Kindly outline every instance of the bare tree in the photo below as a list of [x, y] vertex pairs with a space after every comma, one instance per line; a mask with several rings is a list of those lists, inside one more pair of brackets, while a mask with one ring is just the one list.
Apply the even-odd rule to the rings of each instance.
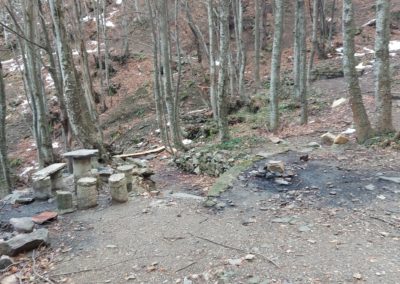
[[312, 38], [311, 40], [312, 44], [309, 62], [307, 72], [307, 84], [309, 87], [311, 80], [311, 72], [313, 67], [315, 54], [318, 49], [318, 19], [319, 13], [318, 4], [319, 0], [313, 0], [312, 13]]
[[300, 101], [301, 105], [301, 115], [300, 124], [306, 124], [308, 119], [307, 100], [307, 89], [306, 76], [307, 72], [306, 63], [306, 25], [304, 4], [304, 0], [296, 0], [295, 32], [294, 49], [294, 89], [295, 97]]
[[392, 120], [392, 106], [391, 83], [390, 65], [389, 56], [390, 25], [390, 0], [377, 0], [376, 7], [376, 27], [375, 50], [376, 59], [375, 64], [375, 93], [377, 116], [375, 129], [380, 133], [392, 132], [394, 130]]
[[209, 41], [209, 55], [210, 61], [209, 59], [210, 85], [209, 91], [211, 104], [214, 119], [217, 120], [218, 116], [218, 108], [216, 88], [216, 71], [215, 52], [216, 54], [215, 47], [215, 40], [214, 27], [213, 4], [213, 0], [207, 0], [208, 27]]
[[7, 152], [6, 129], [6, 99], [5, 88], [3, 78], [2, 66], [0, 61], [0, 172], [1, 170], [0, 179], [0, 199], [4, 197], [11, 192], [11, 181], [9, 169], [9, 165], [7, 157]]
[[356, 133], [357, 139], [360, 143], [364, 143], [369, 138], [373, 135], [373, 131], [363, 103], [362, 96], [357, 73], [354, 53], [355, 53], [354, 37], [356, 32], [354, 24], [354, 10], [352, 0], [343, 0], [343, 54], [343, 64], [344, 74], [347, 85], [347, 89], [349, 94], [350, 104], [356, 129]]
[[81, 142], [84, 147], [91, 147], [98, 148], [102, 156], [105, 157], [106, 153], [103, 143], [103, 139], [101, 130], [97, 121], [94, 121], [88, 110], [86, 102], [79, 97], [83, 92], [81, 84], [74, 65], [71, 47], [69, 45], [66, 30], [64, 24], [64, 13], [61, 7], [61, 0], [49, 0], [53, 24], [55, 28], [56, 43], [59, 62], [61, 68], [64, 88], [63, 92], [71, 128], [77, 140]]
[[274, 0], [274, 23], [275, 31], [274, 29], [273, 47], [272, 56], [271, 71], [270, 94], [270, 131], [276, 131], [279, 126], [279, 110], [278, 106], [279, 102], [280, 86], [280, 68], [282, 48], [281, 47], [282, 41], [284, 8], [285, 0]]
[[260, 64], [261, 42], [261, 37], [260, 33], [261, 27], [260, 29], [261, 21], [261, 13], [260, 0], [255, 0], [255, 16], [254, 35], [255, 39], [254, 46], [255, 55], [254, 56], [255, 63], [254, 68], [254, 77], [256, 88], [256, 92], [260, 86]]

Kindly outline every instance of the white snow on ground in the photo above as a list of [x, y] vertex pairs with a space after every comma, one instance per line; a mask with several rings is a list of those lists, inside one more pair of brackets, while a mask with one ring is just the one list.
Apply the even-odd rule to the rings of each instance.
[[360, 62], [356, 67], [357, 70], [361, 70], [368, 69], [374, 67], [371, 65], [364, 65], [363, 62]]
[[94, 19], [89, 15], [87, 16], [86, 16], [83, 18], [82, 19], [83, 22], [87, 22], [93, 19], [94, 20], [96, 19]]
[[13, 72], [19, 70], [19, 71], [23, 71], [24, 69], [23, 63], [21, 58], [19, 56], [18, 61], [18, 62], [14, 59], [12, 59], [4, 61], [1, 62], [3, 69], [9, 72]]
[[372, 54], [376, 52], [375, 51], [366, 47], [362, 47], [364, 48], [362, 49], [368, 53]]
[[35, 168], [33, 167], [29, 167], [25, 168], [22, 172], [21, 174], [20, 172], [20, 175], [21, 177], [27, 174]]
[[389, 44], [389, 51], [391, 52], [400, 50], [400, 41], [396, 40], [392, 40], [394, 41], [390, 41]]
[[357, 53], [357, 52], [353, 55], [357, 57], [362, 57], [366, 55], [365, 53]]
[[122, 3], [122, 0], [116, 0], [116, 4], [119, 5], [123, 4]]
[[47, 82], [47, 87], [51, 88], [52, 87], [54, 86], [54, 82], [50, 74], [47, 74], [45, 78], [46, 84]]
[[53, 142], [52, 144], [52, 148], [59, 148], [59, 143], [57, 142]]
[[109, 20], [107, 20], [106, 23], [106, 27], [115, 27], [115, 24]]

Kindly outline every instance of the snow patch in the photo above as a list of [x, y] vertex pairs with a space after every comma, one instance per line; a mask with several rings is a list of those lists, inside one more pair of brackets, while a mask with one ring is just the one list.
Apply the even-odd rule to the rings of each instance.
[[21, 172], [19, 176], [21, 177], [26, 175], [35, 168], [33, 167], [28, 167], [24, 169], [22, 173]]
[[106, 23], [106, 27], [115, 27], [115, 24], [109, 20], [107, 20]]
[[52, 144], [52, 148], [56, 148], [54, 149], [59, 148], [59, 143], [57, 142], [53, 142]]
[[358, 70], [364, 70], [370, 68], [374, 67], [371, 65], [364, 65], [363, 62], [360, 62], [355, 68]]
[[189, 139], [185, 139], [181, 142], [185, 145], [189, 145], [193, 143], [193, 141]]
[[394, 41], [390, 41], [389, 44], [389, 51], [391, 52], [400, 50], [400, 41], [396, 40], [392, 40]]
[[122, 3], [122, 0], [116, 0], [116, 4], [119, 5], [123, 4]]
[[363, 47], [363, 50], [370, 54], [374, 54], [375, 52], [375, 51], [366, 47]]
[[347, 129], [340, 134], [352, 134], [356, 132], [356, 129], [352, 128], [349, 128]]
[[362, 57], [366, 55], [366, 53], [357, 53], [357, 52], [353, 55], [356, 57]]

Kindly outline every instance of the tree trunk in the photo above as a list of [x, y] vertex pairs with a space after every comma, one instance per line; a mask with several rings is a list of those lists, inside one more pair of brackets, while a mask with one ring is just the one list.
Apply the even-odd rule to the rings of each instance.
[[174, 98], [174, 94], [172, 88], [172, 78], [170, 60], [170, 43], [169, 32], [168, 13], [168, 9], [166, 1], [159, 1], [160, 23], [160, 31], [161, 55], [161, 60], [163, 68], [163, 83], [165, 94], [165, 98], [167, 109], [170, 126], [170, 130], [173, 144], [177, 149], [181, 150], [185, 148], [182, 142], [180, 125], [179, 121], [178, 100]]
[[306, 69], [306, 24], [305, 17], [304, 0], [296, 0], [295, 32], [294, 49], [294, 91], [296, 99], [300, 100], [301, 108], [301, 115], [300, 124], [306, 124], [308, 120], [307, 99]]
[[255, 59], [254, 72], [254, 77], [256, 89], [256, 93], [260, 87], [261, 83], [260, 82], [260, 59], [261, 47], [260, 34], [261, 14], [260, 0], [255, 0], [255, 24], [254, 28], [255, 40], [255, 44], [254, 48], [255, 52], [254, 61]]
[[357, 139], [359, 143], [363, 143], [373, 135], [373, 133], [370, 122], [363, 103], [361, 91], [359, 84], [358, 75], [355, 66], [356, 66], [354, 52], [355, 54], [355, 49], [354, 38], [355, 34], [354, 19], [354, 13], [352, 0], [343, 0], [343, 50], [344, 48], [343, 64], [344, 74], [350, 99], [350, 104], [356, 129]]
[[244, 44], [243, 39], [243, 7], [242, 0], [237, 0], [236, 6], [237, 14], [237, 19], [236, 24], [237, 22], [238, 38], [238, 46], [237, 46], [239, 58], [238, 63], [237, 61], [238, 67], [238, 89], [239, 95], [242, 101], [246, 102], [248, 99], [245, 93], [244, 82], [245, 69], [246, 61], [246, 56]]
[[11, 181], [9, 169], [9, 165], [7, 157], [7, 152], [6, 129], [6, 104], [7, 106], [6, 99], [5, 88], [3, 78], [2, 66], [0, 61], [0, 172], [1, 170], [0, 179], [0, 199], [4, 197], [11, 192]]
[[375, 64], [375, 89], [376, 111], [377, 116], [375, 128], [378, 133], [385, 133], [394, 131], [392, 120], [392, 107], [391, 84], [389, 49], [390, 31], [390, 0], [377, 0], [376, 7], [376, 27], [375, 50], [375, 55], [376, 59]]
[[230, 0], [221, 0], [219, 8], [220, 44], [220, 62], [218, 78], [218, 97], [217, 101], [218, 115], [218, 121], [217, 119], [220, 141], [223, 142], [229, 140], [229, 134], [227, 112], [227, 91], [228, 73], [229, 39], [229, 24], [228, 20], [229, 12]]
[[216, 76], [215, 53], [215, 37], [214, 33], [213, 0], [207, 0], [208, 27], [209, 39], [209, 55], [210, 59], [209, 61], [210, 83], [209, 93], [213, 116], [214, 120], [217, 120], [218, 116], [217, 99], [216, 88], [215, 83], [216, 85], [216, 80], [215, 76]]
[[37, 46], [32, 43], [38, 42], [38, 33], [37, 24], [39, 20], [39, 11], [38, 2], [29, 0], [24, 0], [23, 5], [23, 11], [24, 29], [27, 40], [23, 41], [25, 53], [23, 57], [26, 62], [26, 66], [27, 68], [24, 73], [27, 77], [27, 82], [29, 86], [29, 92], [33, 115], [33, 129], [38, 155], [38, 160], [40, 167], [43, 167], [53, 163], [54, 159], [49, 121], [47, 116], [48, 112], [46, 106], [47, 102], [41, 75], [41, 65], [40, 60], [41, 56]]
[[318, 31], [318, 13], [319, 9], [318, 8], [318, 4], [319, 0], [313, 0], [312, 15], [312, 44], [309, 63], [307, 71], [307, 85], [310, 86], [311, 78], [311, 74], [314, 62], [315, 53], [318, 48], [318, 37], [317, 39]]
[[278, 109], [280, 90], [280, 72], [281, 54], [282, 50], [281, 48], [283, 28], [284, 0], [274, 0], [274, 25], [275, 29], [274, 31], [273, 46], [271, 68], [270, 96], [270, 130], [275, 132], [279, 126], [279, 107]]
[[98, 122], [93, 120], [90, 114], [86, 103], [81, 98], [83, 91], [74, 65], [71, 48], [68, 43], [67, 35], [64, 23], [63, 9], [61, 9], [61, 0], [49, 0], [53, 23], [55, 28], [56, 44], [59, 57], [59, 63], [61, 68], [64, 88], [63, 92], [71, 128], [76, 138], [84, 147], [89, 148], [93, 147], [99, 149], [100, 153], [100, 157], [105, 157], [106, 154], [103, 143], [102, 134]]

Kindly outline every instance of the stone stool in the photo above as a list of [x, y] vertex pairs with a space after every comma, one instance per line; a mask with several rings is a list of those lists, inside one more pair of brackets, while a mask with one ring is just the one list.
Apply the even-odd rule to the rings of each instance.
[[93, 207], [97, 205], [97, 193], [98, 195], [97, 186], [97, 179], [92, 177], [83, 177], [85, 178], [80, 178], [77, 183], [77, 205], [78, 209], [85, 209]]
[[112, 199], [118, 202], [124, 202], [128, 201], [128, 192], [126, 182], [125, 174], [121, 173], [117, 173], [110, 176], [109, 180], [109, 184], [111, 193]]
[[117, 170], [119, 173], [123, 173], [125, 175], [127, 187], [127, 191], [130, 192], [132, 191], [132, 184], [133, 178], [132, 171], [134, 167], [133, 165], [122, 165], [117, 168]]
[[52, 184], [51, 179], [50, 177], [47, 177], [43, 178], [33, 179], [33, 188], [35, 193], [35, 197], [38, 199], [44, 200], [50, 198], [52, 195]]
[[59, 214], [63, 214], [70, 213], [74, 211], [73, 204], [73, 197], [72, 192], [66, 191], [57, 191], [56, 194], [57, 206]]

